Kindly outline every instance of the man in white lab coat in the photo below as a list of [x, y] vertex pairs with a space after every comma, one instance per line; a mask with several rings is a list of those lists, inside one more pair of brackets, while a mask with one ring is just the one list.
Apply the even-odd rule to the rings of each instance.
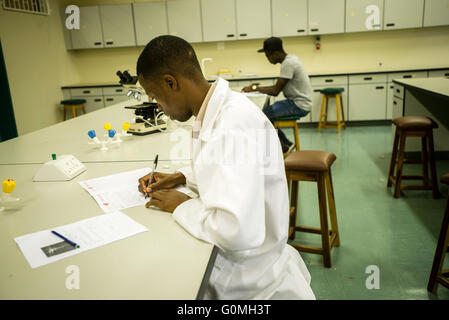
[[[288, 193], [281, 148], [275, 129], [261, 110], [242, 94], [230, 90], [227, 80], [219, 79], [211, 85], [203, 77], [193, 48], [183, 39], [172, 36], [162, 36], [152, 40], [144, 49], [137, 62], [137, 72], [140, 83], [150, 98], [156, 98], [161, 109], [174, 120], [187, 121], [192, 115], [196, 117], [193, 129], [192, 166], [173, 174], [155, 173], [155, 182], [147, 186], [149, 175], [139, 179], [139, 191], [151, 194], [151, 200], [147, 203], [173, 213], [173, 218], [192, 235], [216, 245], [219, 249], [206, 293], [206, 299], [315, 299], [310, 284], [310, 275], [299, 253], [287, 244], [289, 209]], [[192, 198], [172, 188], [183, 183], [198, 193], [198, 198]]]

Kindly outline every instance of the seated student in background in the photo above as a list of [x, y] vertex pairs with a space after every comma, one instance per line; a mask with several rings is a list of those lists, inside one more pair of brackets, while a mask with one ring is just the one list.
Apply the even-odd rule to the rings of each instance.
[[[231, 90], [227, 81], [220, 78], [211, 85], [204, 78], [195, 53], [191, 45], [183, 39], [173, 36], [160, 36], [149, 42], [138, 58], [137, 71], [140, 84], [149, 96], [156, 99], [161, 109], [171, 118], [183, 122], [195, 115], [195, 120], [192, 132], [192, 166], [171, 174], [154, 173], [155, 181], [147, 187], [150, 174], [139, 179], [139, 192], [150, 194], [151, 198], [146, 207], [153, 206], [172, 213], [174, 220], [195, 237], [213, 244], [219, 248], [206, 292], [205, 299], [315, 299], [310, 283], [310, 275], [299, 253], [287, 243], [289, 212], [288, 192], [283, 159], [278, 138], [272, 125], [256, 105], [242, 94]], [[193, 199], [173, 188], [178, 185], [185, 184], [199, 195]], [[249, 158], [256, 153], [262, 156], [259, 162]]]
[[[272, 122], [275, 118], [294, 116], [303, 117], [309, 114], [312, 104], [312, 90], [309, 78], [302, 62], [294, 55], [286, 53], [283, 48], [281, 39], [276, 37], [271, 37], [264, 41], [263, 49], [258, 50], [258, 52], [264, 52], [270, 63], [274, 64], [281, 63], [280, 75], [276, 83], [272, 86], [259, 86], [256, 84], [252, 84], [242, 89], [245, 92], [256, 91], [270, 95], [276, 96], [282, 91], [287, 99], [275, 102], [271, 105], [265, 105], [263, 111]], [[288, 140], [282, 131], [278, 130], [279, 138], [281, 142], [283, 153], [290, 152], [294, 149], [295, 144]]]

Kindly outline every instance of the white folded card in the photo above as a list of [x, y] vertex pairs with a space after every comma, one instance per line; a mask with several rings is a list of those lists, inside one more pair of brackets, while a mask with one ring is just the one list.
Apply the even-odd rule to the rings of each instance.
[[[124, 172], [116, 174], [88, 180], [80, 181], [79, 184], [93, 197], [104, 212], [107, 213], [141, 205], [144, 205], [150, 200], [145, 198], [143, 194], [138, 191], [138, 179], [150, 173], [153, 169], [149, 168], [142, 168], [136, 170]], [[192, 192], [187, 188], [180, 186], [175, 189], [184, 193], [192, 197]]]
[[[39, 267], [94, 248], [102, 246], [115, 241], [123, 239], [142, 232], [149, 231], [146, 227], [140, 224], [121, 212], [117, 211], [106, 215], [100, 215], [70, 224], [18, 237], [14, 239], [30, 265], [33, 268]], [[51, 232], [53, 230], [79, 246], [79, 248], [74, 247], [67, 242]]]

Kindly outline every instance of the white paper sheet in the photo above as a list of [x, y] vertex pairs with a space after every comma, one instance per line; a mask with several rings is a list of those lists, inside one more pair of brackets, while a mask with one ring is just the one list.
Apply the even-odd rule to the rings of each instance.
[[243, 92], [243, 94], [250, 98], [253, 98], [266, 97], [267, 95], [263, 93], [257, 92]]
[[[153, 171], [151, 168], [142, 168], [136, 170], [124, 172], [116, 174], [88, 180], [80, 181], [79, 183], [97, 202], [103, 211], [106, 213], [117, 211], [131, 207], [145, 205], [150, 199], [145, 199], [144, 195], [138, 191], [138, 179]], [[187, 188], [180, 186], [176, 188], [176, 189], [192, 197], [192, 192]]]
[[[17, 244], [32, 268], [36, 268], [80, 253], [95, 248], [102, 246], [115, 241], [123, 239], [142, 232], [149, 231], [146, 227], [140, 224], [121, 212], [117, 211], [106, 215], [101, 215], [97, 216], [70, 224], [18, 237], [14, 239]], [[53, 256], [47, 257], [40, 248], [63, 241], [62, 239], [52, 233], [53, 230], [79, 245], [80, 247], [76, 249]]]
[[151, 168], [143, 168], [137, 170], [129, 171], [103, 177], [81, 181], [79, 183], [97, 202], [101, 208], [106, 213], [113, 212], [127, 208], [145, 204], [147, 201], [143, 195], [138, 190], [138, 179], [151, 172]]

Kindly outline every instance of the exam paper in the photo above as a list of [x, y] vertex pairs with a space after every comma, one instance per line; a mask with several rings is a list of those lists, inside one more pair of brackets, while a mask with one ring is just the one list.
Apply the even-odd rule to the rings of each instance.
[[[80, 253], [95, 248], [102, 246], [115, 241], [123, 239], [142, 232], [149, 231], [146, 227], [140, 224], [121, 212], [117, 211], [106, 215], [101, 215], [90, 218], [66, 225], [18, 237], [14, 239], [17, 244], [32, 268], [36, 268]], [[79, 248], [48, 257], [42, 249], [50, 245], [60, 243], [62, 239], [52, 233], [53, 230], [79, 245]]]
[[[152, 168], [142, 168], [135, 170], [93, 179], [81, 181], [79, 183], [97, 202], [103, 211], [106, 213], [117, 211], [136, 206], [145, 205], [150, 199], [145, 199], [144, 195], [138, 191], [138, 179], [152, 172]], [[192, 197], [192, 192], [187, 188], [180, 186], [175, 189], [184, 193]]]

